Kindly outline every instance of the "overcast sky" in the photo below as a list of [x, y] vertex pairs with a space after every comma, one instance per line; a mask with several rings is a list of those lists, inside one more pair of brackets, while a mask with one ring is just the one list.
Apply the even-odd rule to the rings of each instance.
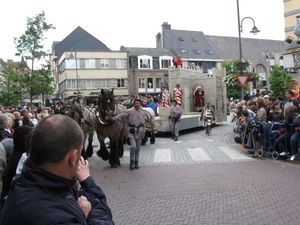
[[[44, 35], [48, 38], [44, 42], [44, 46], [45, 50], [51, 50], [52, 41], [61, 41], [75, 29], [80, 26], [112, 50], [119, 50], [120, 46], [131, 47], [155, 47], [155, 37], [158, 32], [161, 32], [161, 25], [165, 22], [171, 23], [171, 28], [179, 30], [201, 31], [208, 35], [229, 36], [238, 37], [237, 0], [186, 0], [182, 1], [158, 0], [147, 1], [137, 0], [88, 0], [84, 1], [56, 0], [49, 1], [33, 0], [16, 0], [12, 1], [2, 1], [0, 17], [1, 24], [0, 47], [0, 57], [6, 61], [7, 59], [20, 60], [15, 55], [16, 50], [13, 41], [13, 37], [19, 37], [25, 33], [27, 16], [31, 18], [45, 10], [46, 18], [47, 23], [52, 23], [57, 29], [49, 31]], [[251, 19], [246, 19], [242, 22], [243, 29], [242, 37], [264, 39], [281, 40], [285, 40], [284, 25], [284, 5], [282, 0], [239, 0], [239, 8], [241, 21], [245, 17], [252, 17], [255, 21], [256, 27], [262, 31], [255, 36], [249, 33], [253, 26]]]

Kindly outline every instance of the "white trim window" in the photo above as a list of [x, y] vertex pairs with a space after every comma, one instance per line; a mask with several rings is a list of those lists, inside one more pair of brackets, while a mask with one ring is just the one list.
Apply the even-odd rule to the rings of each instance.
[[126, 87], [125, 86], [125, 79], [117, 79], [117, 87], [122, 88]]
[[124, 59], [116, 59], [116, 68], [119, 69], [124, 69]]
[[169, 56], [161, 56], [159, 57], [160, 69], [167, 69], [174, 64], [172, 62], [173, 57]]
[[77, 89], [77, 80], [75, 79], [70, 79], [66, 80], [66, 89]]
[[139, 68], [140, 69], [152, 69], [152, 58], [151, 56], [143, 55], [142, 56], [138, 56]]
[[95, 59], [85, 59], [85, 68], [90, 69], [95, 69], [96, 67]]
[[146, 90], [146, 78], [138, 78], [138, 92], [145, 92]]
[[100, 68], [103, 69], [108, 69], [109, 67], [109, 59], [100, 59]]
[[[76, 63], [75, 59], [66, 59], [65, 61], [66, 69], [76, 69]], [[81, 60], [77, 59], [77, 69], [80, 68], [80, 61]]]
[[96, 80], [94, 79], [86, 79], [86, 89], [96, 89]]
[[109, 79], [100, 79], [100, 84], [101, 88], [109, 88]]

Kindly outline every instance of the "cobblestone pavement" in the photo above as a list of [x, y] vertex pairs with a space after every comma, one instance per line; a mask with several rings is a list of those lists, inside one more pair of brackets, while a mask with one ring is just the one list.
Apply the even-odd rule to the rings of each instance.
[[98, 158], [95, 154], [89, 160], [91, 167], [91, 174], [106, 193], [108, 203], [112, 211], [115, 223], [124, 225], [161, 224], [167, 225], [172, 224], [241, 224], [245, 225], [252, 224], [299, 224], [300, 218], [300, 198], [299, 159], [294, 162], [288, 162], [284, 159], [273, 160], [271, 156], [264, 156], [260, 158], [250, 158], [248, 152], [240, 152], [240, 145], [233, 142], [232, 124], [228, 121], [214, 127], [212, 136], [206, 137], [202, 128], [181, 132], [178, 142], [171, 140], [170, 134], [161, 134], [156, 137], [156, 143], [152, 145], [148, 144], [142, 147], [140, 157], [140, 169], [129, 171], [129, 146], [125, 144], [125, 152], [121, 160], [121, 167], [114, 169], [110, 168], [109, 164]]

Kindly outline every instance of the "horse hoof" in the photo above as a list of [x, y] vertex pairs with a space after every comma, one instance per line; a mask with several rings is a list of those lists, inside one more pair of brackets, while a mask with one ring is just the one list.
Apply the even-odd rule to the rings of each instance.
[[108, 160], [109, 156], [109, 155], [108, 151], [98, 150], [96, 153], [97, 155], [105, 161]]
[[118, 168], [118, 165], [116, 163], [115, 165], [111, 165], [111, 168]]

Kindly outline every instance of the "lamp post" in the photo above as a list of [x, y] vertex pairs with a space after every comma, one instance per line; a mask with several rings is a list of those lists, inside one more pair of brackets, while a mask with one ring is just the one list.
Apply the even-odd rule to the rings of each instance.
[[[241, 20], [240, 21], [239, 4], [239, 0], [237, 0], [237, 9], [238, 25], [239, 42], [239, 57], [241, 61], [243, 57], [242, 56], [242, 47], [241, 38], [241, 34], [243, 31], [242, 26], [242, 22], [246, 19], [250, 19], [252, 20], [254, 25], [251, 31], [249, 32], [252, 33], [255, 35], [259, 32], [260, 32], [255, 25], [255, 21], [250, 17], [245, 17]], [[244, 98], [244, 87], [242, 87], [242, 101]], [[242, 75], [243, 69], [240, 70], [240, 71]]]

